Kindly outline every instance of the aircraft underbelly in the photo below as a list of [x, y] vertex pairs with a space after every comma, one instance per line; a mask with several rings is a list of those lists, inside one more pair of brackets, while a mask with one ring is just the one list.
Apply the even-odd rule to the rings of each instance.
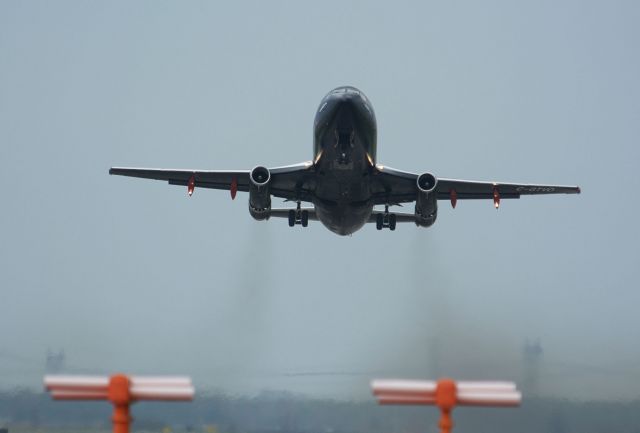
[[368, 220], [373, 209], [370, 180], [372, 166], [375, 162], [376, 125], [373, 110], [365, 97], [358, 90], [349, 88], [330, 93], [324, 100], [318, 111], [314, 124], [314, 136], [315, 166], [317, 175], [314, 196], [314, 202], [317, 217], [329, 230], [341, 235], [351, 234], [361, 228]]
[[373, 209], [368, 174], [364, 174], [359, 171], [349, 170], [332, 169], [326, 171], [317, 185], [315, 205], [318, 218], [329, 230], [341, 235], [352, 234], [363, 226], [368, 220]]
[[333, 232], [340, 235], [349, 235], [355, 232], [364, 226], [368, 220], [373, 208], [372, 203], [329, 203], [318, 201], [314, 202], [317, 217], [322, 223], [326, 227]]

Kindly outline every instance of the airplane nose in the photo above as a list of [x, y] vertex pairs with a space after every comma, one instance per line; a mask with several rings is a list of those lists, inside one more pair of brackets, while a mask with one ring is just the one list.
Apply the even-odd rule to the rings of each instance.
[[347, 117], [357, 113], [360, 108], [363, 104], [360, 94], [355, 90], [346, 86], [345, 88], [338, 88], [329, 93], [325, 98], [318, 111], [318, 115], [325, 119], [335, 119], [341, 117]]
[[360, 96], [358, 93], [351, 91], [344, 91], [346, 92], [339, 93], [336, 95], [336, 99], [342, 104], [347, 105], [355, 105], [360, 100]]
[[349, 98], [340, 101], [337, 108], [336, 117], [336, 125], [338, 130], [343, 131], [351, 131], [354, 127], [355, 120], [354, 118], [358, 111], [358, 106], [353, 98]]

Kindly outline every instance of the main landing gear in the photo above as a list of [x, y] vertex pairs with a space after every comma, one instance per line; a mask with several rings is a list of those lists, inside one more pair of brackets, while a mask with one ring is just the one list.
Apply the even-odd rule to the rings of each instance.
[[376, 226], [377, 230], [381, 230], [384, 228], [388, 228], [392, 231], [394, 231], [396, 227], [396, 215], [388, 211], [389, 206], [385, 205], [385, 209], [384, 213], [378, 213], [376, 216]]
[[299, 224], [303, 227], [308, 227], [308, 219], [309, 215], [307, 210], [301, 210], [301, 205], [298, 201], [296, 210], [291, 209], [288, 214], [288, 221], [289, 227], [294, 227], [294, 225]]

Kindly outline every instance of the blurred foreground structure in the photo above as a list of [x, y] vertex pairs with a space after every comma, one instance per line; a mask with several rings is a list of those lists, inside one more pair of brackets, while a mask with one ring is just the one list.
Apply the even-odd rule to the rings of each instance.
[[458, 382], [445, 378], [437, 381], [397, 380], [374, 380], [371, 385], [373, 393], [377, 397], [380, 404], [425, 405], [435, 405], [440, 409], [441, 413], [439, 424], [442, 433], [450, 433], [453, 427], [452, 412], [456, 406], [494, 406], [503, 407], [518, 406], [521, 401], [521, 394], [517, 391], [514, 382]]
[[[319, 399], [287, 392], [270, 391], [252, 395], [231, 395], [211, 390], [203, 393], [199, 390], [198, 397], [192, 404], [178, 405], [168, 402], [142, 402], [136, 405], [134, 430], [159, 432], [168, 425], [174, 433], [198, 432], [223, 433], [350, 433], [358, 432], [377, 433], [401, 432], [406, 433], [426, 433], [425, 426], [437, 426], [439, 412], [416, 406], [378, 406], [374, 399], [354, 400]], [[590, 400], [571, 400], [559, 398], [527, 396], [526, 401], [518, 410], [505, 410], [497, 408], [469, 408], [455, 412], [455, 432], [494, 433], [599, 433], [606, 431], [621, 433], [637, 433], [640, 425], [640, 399], [620, 401]], [[103, 433], [111, 428], [109, 406], [80, 400], [75, 404], [62, 404], [41, 391], [16, 388], [0, 390], [0, 427], [8, 427], [10, 433], [31, 433], [37, 431], [56, 433], [80, 432], [87, 433]]]
[[137, 401], [144, 400], [167, 401], [192, 401], [195, 391], [190, 378], [186, 377], [153, 377], [127, 376], [123, 374], [115, 374], [110, 377], [102, 376], [57, 376], [53, 375], [45, 376], [44, 381], [45, 386], [55, 400], [107, 400], [112, 403], [114, 409], [112, 421], [114, 433], [129, 433], [129, 429], [132, 419], [130, 415], [130, 405]]

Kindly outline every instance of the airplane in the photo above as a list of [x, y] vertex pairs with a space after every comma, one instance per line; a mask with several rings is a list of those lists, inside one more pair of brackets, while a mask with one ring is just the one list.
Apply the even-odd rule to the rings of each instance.
[[[321, 101], [314, 118], [313, 160], [288, 166], [269, 168], [260, 165], [250, 170], [190, 170], [111, 167], [109, 174], [169, 181], [169, 184], [186, 186], [188, 195], [192, 195], [196, 187], [229, 190], [232, 200], [238, 191], [249, 192], [249, 213], [255, 220], [267, 220], [272, 217], [287, 218], [290, 228], [298, 224], [305, 228], [310, 220], [319, 221], [331, 231], [339, 235], [351, 235], [368, 223], [375, 223], [377, 230], [387, 229], [395, 230], [397, 223], [412, 222], [421, 227], [431, 227], [436, 221], [438, 200], [449, 200], [454, 209], [458, 200], [475, 199], [490, 199], [497, 210], [501, 199], [516, 199], [523, 195], [556, 194], [577, 194], [581, 192], [579, 186], [563, 186], [485, 182], [440, 178], [429, 172], [418, 174], [394, 169], [377, 163], [377, 124], [372, 104], [363, 92], [352, 86], [342, 86], [330, 91]], [[297, 203], [295, 208], [271, 208], [271, 196]], [[415, 202], [414, 214], [389, 212], [389, 207]], [[375, 205], [384, 205], [384, 211], [373, 210]], [[312, 203], [313, 207], [301, 207], [302, 202]]]

